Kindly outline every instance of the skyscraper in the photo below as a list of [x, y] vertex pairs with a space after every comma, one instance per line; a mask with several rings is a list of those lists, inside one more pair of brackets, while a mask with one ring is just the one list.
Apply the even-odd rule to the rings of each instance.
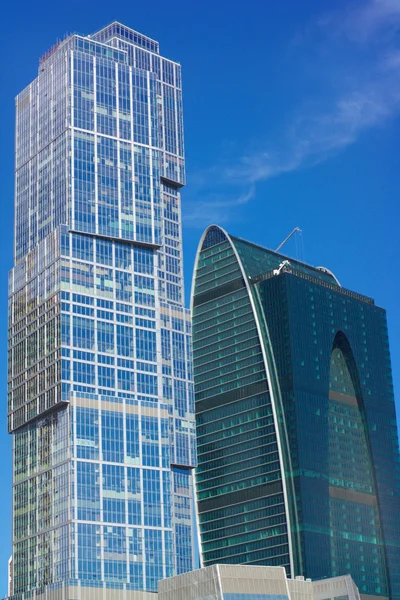
[[238, 563], [285, 566], [288, 573], [318, 579], [350, 573], [364, 598], [400, 598], [400, 493], [398, 441], [385, 310], [374, 305], [374, 301], [344, 288], [327, 268], [315, 268], [231, 236], [214, 225], [204, 233], [197, 255], [192, 296], [196, 418], [198, 441], [197, 498], [203, 565]]
[[191, 379], [190, 321], [183, 299], [180, 189], [185, 183], [180, 65], [160, 56], [158, 43], [116, 22], [88, 37], [72, 35], [55, 45], [40, 61], [38, 77], [16, 98], [15, 262], [9, 280], [9, 427], [13, 440], [13, 594], [72, 586], [84, 593], [87, 586], [126, 589], [134, 599], [136, 590], [156, 591], [158, 579], [193, 568], [192, 469], [195, 460], [194, 403]]

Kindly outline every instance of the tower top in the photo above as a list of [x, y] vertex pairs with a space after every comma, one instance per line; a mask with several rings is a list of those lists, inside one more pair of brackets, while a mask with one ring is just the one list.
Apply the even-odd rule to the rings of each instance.
[[115, 37], [125, 40], [130, 43], [143, 47], [145, 49], [153, 52], [159, 54], [159, 43], [151, 38], [140, 33], [116, 21], [115, 21], [88, 37], [99, 42], [106, 43]]
[[62, 38], [57, 40], [49, 50], [40, 57], [39, 64], [41, 65], [47, 61], [60, 47], [65, 42], [74, 36], [86, 38], [100, 43], [107, 44], [116, 38], [126, 41], [128, 43], [133, 44], [153, 53], [159, 54], [159, 43], [155, 40], [136, 31], [116, 21], [110, 24], [90, 35], [84, 35], [76, 33], [66, 33]]

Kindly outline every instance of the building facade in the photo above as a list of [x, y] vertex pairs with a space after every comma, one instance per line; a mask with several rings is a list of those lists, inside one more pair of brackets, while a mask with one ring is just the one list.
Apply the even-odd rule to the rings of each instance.
[[215, 225], [204, 233], [197, 255], [192, 294], [196, 418], [198, 439], [197, 500], [203, 566], [219, 563], [282, 565], [292, 577], [300, 575], [316, 580], [350, 573], [363, 596], [400, 599], [400, 504], [398, 439], [385, 311], [370, 299], [343, 288], [328, 269], [312, 267], [231, 236]]
[[183, 298], [180, 190], [185, 182], [180, 65], [161, 56], [158, 43], [116, 22], [91, 36], [70, 35], [40, 59], [38, 76], [16, 99], [15, 262], [9, 278], [9, 370], [8, 425], [13, 438], [13, 594], [79, 586], [125, 589], [133, 599], [136, 591], [156, 592], [158, 579], [193, 569], [193, 497], [192, 470], [195, 460], [194, 400], [192, 387], [190, 321]]
[[312, 581], [301, 576], [294, 579], [288, 578], [284, 567], [260, 566], [243, 566], [223, 564], [217, 564], [164, 580], [159, 583], [158, 600], [340, 600], [360, 600], [359, 592], [352, 579], [349, 575], [317, 581]]

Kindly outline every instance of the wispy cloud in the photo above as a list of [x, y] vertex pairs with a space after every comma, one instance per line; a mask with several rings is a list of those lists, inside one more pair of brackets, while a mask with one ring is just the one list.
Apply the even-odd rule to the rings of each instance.
[[[338, 45], [341, 37], [346, 45], [346, 52], [357, 55], [346, 70], [346, 77], [343, 77], [343, 67], [338, 69], [337, 79], [334, 83], [334, 94], [321, 105], [311, 111], [298, 110], [281, 136], [267, 146], [260, 142], [261, 150], [234, 157], [208, 170], [204, 182], [212, 181], [212, 195], [208, 191], [208, 185], [200, 183], [196, 193], [197, 199], [188, 203], [185, 218], [188, 225], [201, 227], [210, 222], [226, 223], [234, 217], [238, 208], [249, 202], [255, 195], [256, 183], [302, 168], [314, 166], [356, 142], [366, 130], [380, 125], [400, 111], [400, 49], [395, 35], [400, 26], [400, 0], [370, 0], [344, 12], [321, 16], [314, 28], [323, 29], [325, 45]], [[365, 56], [359, 57], [360, 47]], [[245, 193], [236, 191], [246, 189]]]
[[185, 215], [185, 222], [190, 226], [202, 228], [207, 224], [216, 223], [222, 225], [228, 222], [232, 221], [233, 212], [237, 207], [245, 205], [254, 197], [255, 188], [252, 184], [247, 191], [239, 195], [234, 195], [230, 196], [221, 194], [209, 194], [205, 200], [193, 201], [189, 211]]
[[[254, 186], [256, 183], [300, 168], [313, 166], [327, 159], [337, 152], [356, 142], [364, 130], [380, 124], [400, 110], [400, 80], [394, 84], [390, 75], [388, 80], [368, 85], [338, 98], [327, 111], [312, 115], [304, 115], [297, 117], [281, 146], [280, 150], [243, 156], [239, 159], [238, 163], [222, 171], [226, 182], [246, 182]], [[400, 61], [400, 56], [396, 58]]]
[[341, 27], [338, 27], [352, 40], [358, 42], [368, 42], [378, 33], [386, 32], [387, 37], [395, 34], [400, 24], [400, 4], [398, 0], [369, 0], [369, 1], [348, 9], [346, 13], [340, 16]]

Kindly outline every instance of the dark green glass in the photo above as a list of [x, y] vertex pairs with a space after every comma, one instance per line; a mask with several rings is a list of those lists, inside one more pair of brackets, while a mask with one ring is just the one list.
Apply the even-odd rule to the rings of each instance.
[[400, 489], [398, 441], [385, 311], [370, 299], [342, 288], [330, 272], [312, 267], [228, 235], [217, 227], [210, 227], [204, 235], [198, 252], [192, 300], [196, 413], [198, 442], [197, 499], [203, 562], [205, 566], [218, 562], [283, 565], [291, 576], [300, 575], [317, 579], [350, 573], [362, 594], [400, 600]]

